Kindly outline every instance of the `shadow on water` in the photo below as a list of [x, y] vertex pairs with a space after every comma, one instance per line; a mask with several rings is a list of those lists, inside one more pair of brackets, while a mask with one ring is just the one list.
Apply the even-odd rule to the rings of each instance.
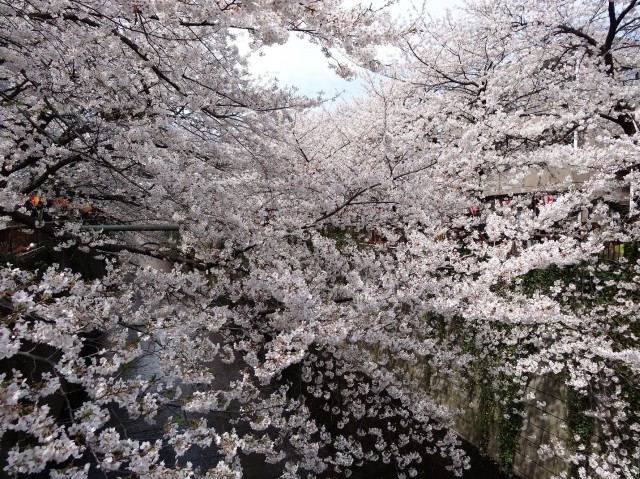
[[[485, 456], [481, 455], [475, 446], [463, 440], [463, 447], [471, 461], [471, 469], [464, 471], [463, 479], [508, 479], [514, 477], [503, 472], [495, 462]], [[448, 464], [438, 455], [426, 456], [422, 466], [422, 472], [415, 477], [421, 479], [450, 479], [456, 477], [446, 467]], [[350, 477], [352, 479], [393, 479], [397, 478], [397, 471], [393, 465], [377, 464], [370, 464], [359, 469], [355, 469]]]

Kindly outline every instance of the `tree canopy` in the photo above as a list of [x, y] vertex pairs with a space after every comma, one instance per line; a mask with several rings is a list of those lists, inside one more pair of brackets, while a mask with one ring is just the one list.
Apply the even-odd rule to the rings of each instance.
[[[567, 443], [551, 440], [537, 454], [560, 457], [576, 477], [634, 478], [640, 474], [640, 393], [638, 211], [639, 20], [637, 2], [473, 0], [457, 15], [399, 25], [382, 9], [339, 1], [34, 1], [0, 2], [0, 147], [3, 156], [0, 212], [5, 228], [19, 225], [42, 232], [56, 249], [77, 248], [105, 263], [104, 277], [92, 280], [55, 265], [38, 269], [16, 264], [3, 266], [0, 335], [0, 437], [13, 444], [1, 458], [8, 477], [47, 472], [53, 477], [81, 478], [95, 471], [135, 477], [240, 477], [247, 455], [256, 454], [281, 467], [281, 477], [346, 476], [365, 463], [393, 463], [399, 477], [419, 475], [425, 455], [439, 453], [458, 476], [470, 465], [453, 427], [452, 411], [433, 400], [424, 384], [429, 371], [488, 384], [514, 424], [526, 400], [526, 385], [537, 375], [554, 375], [578, 401], [586, 424]], [[252, 49], [285, 41], [291, 31], [321, 45], [328, 55], [337, 47], [361, 65], [374, 71], [366, 96], [329, 109], [294, 92], [254, 82], [235, 40], [240, 31], [249, 34]], [[118, 224], [179, 224], [178, 236], [154, 232], [109, 233], [81, 228], [91, 221]], [[162, 436], [149, 441], [128, 434], [126, 421], [144, 421], [162, 428]], [[219, 458], [208, 468], [192, 465], [188, 451], [197, 448]], [[376, 59], [376, 46], [393, 45], [400, 58], [392, 65]], [[151, 257], [172, 263], [170, 271], [148, 267]], [[211, 417], [217, 413], [230, 417], [223, 428]], [[353, 73], [338, 63], [340, 74]]]

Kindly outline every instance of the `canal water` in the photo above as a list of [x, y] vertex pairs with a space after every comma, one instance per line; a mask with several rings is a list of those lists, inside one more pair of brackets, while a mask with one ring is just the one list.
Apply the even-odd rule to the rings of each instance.
[[[141, 421], [128, 421], [124, 413], [110, 425], [132, 439], [152, 442], [163, 437], [162, 425], [166, 424], [170, 417], [178, 417], [180, 410], [164, 407], [153, 426]], [[462, 443], [471, 461], [471, 468], [464, 473], [464, 479], [505, 479], [511, 476], [504, 474], [494, 462], [479, 453], [475, 447], [468, 443]], [[282, 467], [264, 462], [263, 456], [254, 454], [242, 457], [243, 471], [243, 479], [277, 479], [282, 473]], [[391, 464], [372, 464], [368, 463], [360, 468], [352, 468], [351, 479], [390, 479], [397, 478], [397, 469]], [[221, 457], [213, 448], [202, 449], [194, 445], [179, 461], [183, 464], [188, 461], [196, 467], [206, 470], [216, 465]], [[456, 477], [445, 467], [449, 464], [438, 455], [424, 457], [418, 478], [441, 479], [450, 479]], [[230, 381], [240, 378], [240, 367], [235, 363], [231, 365], [219, 362], [208, 365], [218, 372], [212, 388], [226, 388]], [[125, 374], [131, 378], [139, 376], [149, 378], [160, 372], [152, 353], [142, 359]], [[239, 434], [245, 432], [242, 427], [232, 423], [233, 414], [222, 412], [207, 414], [207, 423], [221, 432], [235, 428]], [[161, 458], [168, 465], [175, 464], [175, 459], [169, 451], [161, 452]], [[317, 476], [320, 479], [345, 477], [334, 472], [326, 472]], [[105, 478], [104, 472], [92, 469], [90, 479]], [[191, 419], [185, 415], [184, 420]]]

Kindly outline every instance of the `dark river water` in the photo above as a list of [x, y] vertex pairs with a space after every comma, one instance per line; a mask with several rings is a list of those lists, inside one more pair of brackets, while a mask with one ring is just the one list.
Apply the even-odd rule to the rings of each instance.
[[[177, 417], [181, 412], [166, 408], [161, 411], [156, 422], [159, 426], [150, 425], [142, 421], [127, 421], [124, 416], [112, 425], [132, 439], [152, 442], [162, 437], [162, 425], [166, 423], [170, 416]], [[501, 472], [497, 465], [486, 457], [480, 454], [476, 448], [467, 442], [463, 446], [471, 460], [471, 468], [465, 472], [463, 477], [467, 479], [501, 479], [511, 477]], [[276, 479], [282, 474], [281, 467], [266, 463], [262, 455], [254, 454], [242, 457], [243, 471], [243, 479]], [[351, 478], [356, 479], [387, 479], [397, 478], [397, 471], [393, 464], [366, 464], [360, 468], [353, 468]], [[220, 459], [214, 448], [201, 449], [194, 446], [180, 459], [180, 463], [191, 462], [194, 466], [205, 470], [214, 466]], [[437, 455], [424, 457], [418, 478], [447, 479], [455, 477], [446, 467], [447, 463]], [[220, 363], [210, 365], [218, 371], [213, 387], [225, 388], [232, 381], [238, 378], [240, 370], [238, 366]], [[159, 371], [154, 360], [154, 356], [150, 355], [139, 361], [127, 374], [131, 377], [150, 377]], [[235, 427], [239, 434], [243, 432], [242, 427], [235, 426], [230, 423], [231, 415], [223, 412], [207, 414], [208, 424], [220, 431], [229, 430]], [[168, 451], [160, 456], [167, 465], [175, 463], [175, 459]], [[316, 476], [320, 479], [336, 478], [345, 476], [327, 472]], [[91, 469], [90, 479], [105, 478], [104, 472]]]

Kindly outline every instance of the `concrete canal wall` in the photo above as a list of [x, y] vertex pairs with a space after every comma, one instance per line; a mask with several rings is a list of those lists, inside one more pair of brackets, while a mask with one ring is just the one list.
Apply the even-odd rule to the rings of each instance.
[[[536, 376], [530, 380], [525, 392], [526, 401], [516, 415], [503, 416], [505, 407], [497, 401], [483, 397], [483, 387], [471, 391], [466, 385], [466, 379], [459, 376], [451, 377], [434, 374], [425, 383], [425, 389], [440, 404], [448, 406], [454, 411], [456, 428], [460, 436], [491, 456], [498, 463], [511, 462], [510, 467], [514, 475], [526, 479], [549, 479], [568, 473], [568, 466], [564, 459], [569, 455], [569, 429], [567, 424], [566, 385], [557, 379], [549, 376]], [[505, 426], [510, 421], [506, 426], [514, 428], [515, 434], [508, 445], [500, 437]], [[554, 444], [553, 453], [548, 453], [540, 447], [546, 444]]]

